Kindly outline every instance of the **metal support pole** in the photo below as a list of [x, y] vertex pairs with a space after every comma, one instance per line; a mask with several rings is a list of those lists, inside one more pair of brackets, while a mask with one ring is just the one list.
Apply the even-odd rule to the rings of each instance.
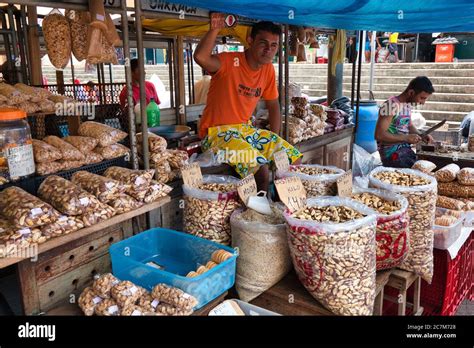
[[[279, 103], [280, 111], [283, 103], [282, 93], [283, 87], [283, 58], [284, 60], [283, 53], [283, 33], [281, 33], [279, 39], [278, 61], [278, 87], [279, 99]], [[282, 136], [283, 132], [283, 128], [281, 126], [279, 135]]]
[[188, 90], [189, 104], [193, 104], [192, 95], [192, 89], [191, 84], [192, 86], [191, 75], [191, 66], [190, 61], [192, 58], [190, 54], [189, 45], [188, 46], [185, 50], [186, 51], [187, 69], [188, 86]]
[[363, 50], [359, 50], [359, 54], [363, 55], [362, 56], [362, 62], [364, 63], [366, 62], [365, 57], [365, 52], [366, 38], [367, 34], [366, 36], [366, 31], [363, 31], [363, 37], [361, 41], [362, 41], [362, 46]]
[[73, 61], [73, 57], [71, 53], [70, 61], [71, 67], [72, 83], [72, 87], [74, 99], [77, 99], [77, 94], [75, 80], [75, 73]]
[[371, 60], [369, 85], [369, 91], [373, 92], [373, 84], [375, 65], [375, 51], [376, 35], [376, 31], [374, 31], [372, 32], [371, 43]]
[[167, 57], [169, 68], [169, 74], [170, 94], [170, 104], [171, 108], [174, 108], [175, 103], [174, 96], [174, 71], [173, 67], [174, 65], [174, 61], [173, 46], [171, 41], [168, 41], [168, 46]]
[[16, 62], [16, 61], [20, 56], [19, 52], [18, 51], [18, 44], [15, 29], [15, 23], [13, 13], [13, 5], [9, 5], [7, 10], [10, 28], [12, 33], [11, 37], [12, 39], [12, 47], [14, 59], [13, 58], [14, 66], [14, 70], [17, 76], [18, 83], [19, 82], [23, 82], [22, 75], [21, 77], [21, 72], [18, 68]]
[[419, 37], [420, 37], [419, 33], [416, 35], [415, 50], [414, 62], [418, 62], [419, 46]]
[[289, 32], [289, 26], [287, 23], [285, 26], [285, 140], [289, 140], [289, 129], [288, 125], [289, 115], [289, 42], [288, 38]]
[[122, 30], [123, 38], [122, 36], [125, 62], [125, 74], [127, 93], [127, 109], [122, 112], [127, 112], [128, 116], [129, 137], [130, 143], [131, 155], [132, 169], [139, 169], [138, 156], [137, 150], [136, 135], [136, 129], [133, 98], [132, 81], [130, 62], [129, 30], [128, 25], [127, 9], [125, 1], [122, 1], [122, 9], [121, 18]]
[[[355, 90], [356, 76], [356, 63], [357, 59], [353, 59], [355, 60], [352, 63], [352, 71], [351, 90], [351, 108], [353, 111], [354, 105]], [[356, 31], [356, 37], [360, 36], [359, 35], [359, 31]]]
[[149, 158], [148, 137], [147, 115], [146, 110], [145, 77], [144, 70], [144, 50], [143, 39], [142, 24], [141, 1], [137, 0], [134, 0], [135, 10], [135, 20], [136, 26], [137, 44], [138, 58], [140, 97], [141, 124], [142, 134], [142, 147], [144, 166], [145, 170], [150, 168]]
[[192, 104], [196, 103], [195, 102], [195, 82], [194, 71], [193, 56], [193, 52], [192, 43], [189, 43], [189, 50], [190, 54], [189, 56], [191, 67], [191, 78], [192, 84], [191, 82], [192, 92]]
[[[355, 129], [357, 132], [358, 122], [359, 113], [360, 101], [360, 95], [361, 75], [362, 55], [361, 53], [359, 56], [358, 66], [358, 70], [357, 91], [356, 111], [355, 124]], [[363, 49], [362, 42], [362, 36], [365, 35], [365, 32], [361, 32], [359, 40], [359, 44], [360, 44], [359, 48], [359, 52], [362, 52], [362, 47]]]

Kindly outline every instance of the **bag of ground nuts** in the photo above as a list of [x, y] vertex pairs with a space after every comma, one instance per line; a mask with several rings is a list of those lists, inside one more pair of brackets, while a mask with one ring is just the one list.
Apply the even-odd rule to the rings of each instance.
[[184, 231], [190, 234], [220, 243], [226, 245], [230, 245], [231, 241], [231, 233], [230, 218], [233, 212], [242, 205], [238, 195], [236, 183], [240, 180], [232, 176], [204, 175], [203, 182], [199, 187], [190, 187], [183, 184], [184, 202]]
[[[150, 153], [159, 153], [166, 152], [167, 145], [167, 141], [163, 138], [153, 133], [148, 132], [148, 136], [149, 150]], [[138, 153], [142, 154], [142, 133], [137, 133], [136, 135], [137, 141], [137, 145]]]
[[333, 196], [337, 194], [337, 180], [346, 172], [343, 170], [333, 166], [324, 166], [313, 164], [309, 165], [290, 165], [288, 171], [277, 170], [277, 178], [283, 178], [295, 176], [300, 178], [306, 191], [308, 198], [322, 196]]
[[84, 161], [85, 159], [84, 155], [77, 149], [73, 145], [56, 136], [48, 136], [43, 139], [43, 141], [56, 148], [60, 151], [62, 155], [62, 159], [68, 161]]
[[425, 160], [417, 160], [412, 167], [412, 169], [419, 170], [427, 174], [431, 173], [436, 167], [437, 166], [433, 163], [429, 161]]
[[236, 210], [231, 217], [232, 241], [232, 248], [238, 247], [239, 252], [239, 256], [237, 260], [236, 281], [235, 286], [241, 300], [248, 302], [255, 298], [268, 289], [280, 281], [290, 270], [292, 266], [287, 237], [286, 232], [286, 223], [281, 210], [280, 212], [275, 206], [273, 215], [263, 215], [251, 209], [244, 211], [241, 209]]
[[114, 144], [107, 146], [103, 147], [101, 146], [97, 146], [94, 150], [94, 152], [100, 155], [105, 159], [112, 159], [128, 155], [130, 153], [130, 149], [127, 147], [121, 144]]
[[102, 300], [104, 299], [97, 295], [91, 287], [86, 287], [81, 294], [78, 300], [78, 304], [79, 306], [86, 316], [91, 316], [94, 314], [96, 306], [101, 302], [104, 301]]
[[115, 128], [96, 122], [92, 121], [88, 121], [81, 124], [78, 131], [79, 135], [91, 137], [95, 138], [99, 141], [99, 145], [103, 147], [114, 144], [121, 141], [127, 137], [127, 133]]
[[137, 209], [142, 206], [143, 206], [143, 203], [136, 200], [132, 197], [126, 194], [120, 194], [118, 197], [107, 203], [115, 210], [116, 214], [121, 214]]
[[36, 174], [40, 175], [38, 176], [43, 176], [56, 173], [63, 170], [63, 163], [59, 161], [54, 161], [52, 162], [35, 163], [35, 168]]
[[55, 175], [51, 175], [42, 182], [38, 190], [38, 196], [52, 205], [63, 214], [68, 215], [80, 215], [98, 209], [100, 203], [97, 198], [70, 181], [61, 177]]
[[71, 33], [69, 23], [66, 17], [61, 14], [56, 8], [48, 15], [44, 19], [42, 23], [42, 28], [47, 51], [50, 60], [53, 66], [59, 69], [64, 69], [69, 62], [71, 54]]
[[12, 186], [0, 192], [0, 210], [3, 216], [7, 218], [16, 226], [22, 228], [31, 228], [45, 225], [56, 221], [60, 214], [49, 204], [32, 195], [18, 187]]
[[376, 260], [377, 270], [387, 269], [399, 266], [405, 259], [408, 253], [410, 240], [409, 235], [408, 201], [405, 197], [384, 190], [370, 189], [365, 189], [354, 187], [353, 192], [352, 199], [357, 200], [375, 211], [377, 218], [376, 240], [377, 244], [377, 256]]
[[288, 210], [284, 213], [288, 226], [287, 232], [290, 250], [294, 267], [300, 280], [313, 297], [317, 299], [320, 303], [337, 315], [372, 315], [375, 297], [376, 283], [376, 216], [373, 210], [364, 205], [349, 198], [330, 197], [308, 198], [306, 208], [291, 214]]
[[458, 173], [457, 177], [458, 181], [461, 185], [473, 186], [474, 184], [474, 168], [470, 168], [466, 167], [466, 168], [461, 169]]
[[45, 142], [39, 140], [33, 139], [33, 147], [34, 159], [36, 163], [52, 162], [61, 159], [62, 157], [61, 151], [55, 147]]
[[159, 199], [160, 198], [167, 196], [173, 189], [173, 188], [167, 185], [159, 183], [159, 182], [152, 180], [148, 191], [147, 192], [146, 196], [144, 199], [144, 203], [151, 203]]
[[399, 169], [382, 167], [378, 167], [372, 171], [369, 175], [370, 186], [375, 188], [384, 189], [391, 192], [403, 195], [408, 201], [408, 213], [410, 220], [409, 228], [410, 232], [410, 248], [407, 257], [400, 267], [405, 270], [414, 272], [430, 283], [433, 275], [433, 226], [435, 215], [437, 196], [437, 180], [431, 176], [416, 170], [408, 169]]
[[458, 181], [448, 182], [449, 183], [439, 182], [438, 185], [438, 194], [449, 197], [456, 198], [474, 198], [474, 186], [461, 185]]
[[452, 163], [443, 167], [437, 171], [435, 172], [435, 176], [438, 182], [451, 182], [455, 180], [460, 170], [460, 167], [456, 164]]
[[97, 146], [98, 142], [98, 140], [94, 138], [90, 137], [78, 136], [68, 136], [62, 139], [72, 145], [84, 154], [86, 154], [90, 152]]
[[99, 175], [95, 174], [85, 171], [78, 171], [72, 175], [71, 181], [78, 186], [96, 197], [103, 203], [107, 203], [116, 199], [125, 191], [125, 186], [116, 180]]
[[122, 183], [126, 188], [126, 193], [130, 195], [139, 201], [143, 201], [148, 191], [155, 172], [154, 170], [134, 170], [127, 168], [114, 166], [109, 168], [104, 172], [104, 176], [114, 179]]

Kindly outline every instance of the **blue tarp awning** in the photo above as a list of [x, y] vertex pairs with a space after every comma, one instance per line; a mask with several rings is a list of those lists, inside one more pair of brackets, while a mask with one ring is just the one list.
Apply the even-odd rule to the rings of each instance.
[[410, 33], [433, 32], [474, 32], [474, 0], [318, 0], [314, 1], [304, 0], [176, 0], [172, 2], [220, 12], [230, 13], [260, 20], [269, 20], [280, 23], [326, 28], [353, 30], [369, 30]]

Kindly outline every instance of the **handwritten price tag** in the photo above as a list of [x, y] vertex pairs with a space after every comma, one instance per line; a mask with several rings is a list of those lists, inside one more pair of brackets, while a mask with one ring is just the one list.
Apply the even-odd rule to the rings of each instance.
[[181, 171], [183, 179], [184, 184], [187, 186], [192, 187], [196, 187], [200, 185], [203, 181], [202, 173], [200, 167], [198, 163], [192, 163], [194, 164], [189, 164], [184, 166]]
[[253, 174], [250, 174], [239, 182], [237, 185], [237, 190], [240, 197], [243, 202], [247, 205], [249, 197], [258, 195], [257, 194], [257, 187], [255, 179]]
[[283, 171], [287, 171], [289, 167], [290, 163], [289, 162], [288, 156], [285, 150], [283, 150], [274, 153], [274, 161], [277, 169]]
[[449, 125], [450, 124], [446, 123], [437, 130], [439, 131], [443, 131], [447, 132], [449, 129]]
[[337, 184], [337, 188], [339, 196], [344, 197], [351, 197], [352, 195], [352, 171], [350, 170], [343, 175], [338, 179]]
[[306, 192], [300, 178], [296, 177], [287, 178], [275, 180], [275, 184], [281, 200], [286, 205], [288, 209], [292, 212], [298, 211], [306, 206]]

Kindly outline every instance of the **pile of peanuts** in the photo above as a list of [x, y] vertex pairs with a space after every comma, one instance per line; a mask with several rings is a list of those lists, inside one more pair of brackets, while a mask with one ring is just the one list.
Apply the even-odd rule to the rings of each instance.
[[303, 220], [310, 220], [320, 222], [329, 222], [342, 223], [355, 220], [364, 217], [364, 215], [351, 208], [343, 206], [325, 206], [321, 207], [315, 206], [310, 206], [312, 207], [307, 207], [300, 211], [293, 214], [293, 217]]
[[374, 177], [385, 183], [393, 185], [406, 186], [416, 186], [425, 185], [429, 184], [429, 181], [419, 176], [412, 174], [405, 173], [398, 171], [387, 171], [385, 172], [380, 172], [375, 174]]
[[389, 215], [401, 209], [401, 204], [396, 200], [392, 201], [386, 200], [374, 194], [370, 193], [359, 193], [352, 195], [352, 198], [364, 204], [382, 214]]

